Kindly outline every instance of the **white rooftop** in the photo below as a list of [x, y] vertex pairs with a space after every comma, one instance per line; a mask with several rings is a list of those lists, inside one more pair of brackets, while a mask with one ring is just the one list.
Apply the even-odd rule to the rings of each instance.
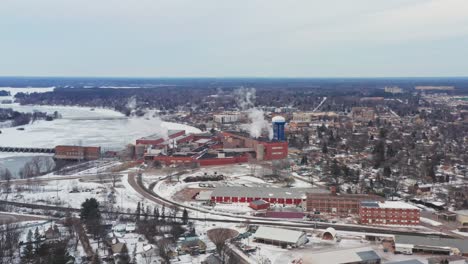
[[341, 250], [332, 250], [315, 253], [312, 253], [304, 255], [304, 264], [329, 264], [352, 263], [361, 263], [367, 261], [371, 261], [379, 259], [379, 257], [371, 247], [362, 247], [358, 248], [354, 248]]
[[378, 203], [379, 207], [382, 208], [387, 208], [392, 209], [390, 208], [401, 209], [415, 209], [420, 210], [419, 208], [410, 204], [404, 202], [398, 201], [384, 201], [386, 202], [382, 202]]
[[299, 239], [303, 234], [304, 236], [304, 232], [286, 229], [275, 228], [271, 227], [264, 226], [260, 226], [254, 235], [254, 238], [269, 240], [282, 241], [282, 242], [291, 243], [297, 243]]

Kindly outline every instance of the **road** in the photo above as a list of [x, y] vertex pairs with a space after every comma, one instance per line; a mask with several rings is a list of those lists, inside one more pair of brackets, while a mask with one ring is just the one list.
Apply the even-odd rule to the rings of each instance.
[[327, 99], [327, 97], [324, 97], [317, 107], [315, 109], [314, 108], [312, 112], [316, 112], [318, 109], [319, 111], [319, 109]]
[[[314, 228], [325, 229], [329, 227], [332, 227], [337, 230], [371, 233], [392, 234], [400, 234], [426, 236], [429, 234], [427, 233], [423, 233], [412, 230], [393, 230], [386, 227], [383, 228], [358, 225], [347, 225], [327, 223], [317, 222], [295, 221], [257, 217], [245, 216], [240, 216], [217, 212], [212, 210], [208, 210], [179, 204], [160, 196], [159, 195], [144, 188], [138, 183], [137, 175], [128, 174], [128, 182], [133, 189], [145, 198], [158, 204], [168, 207], [176, 207], [180, 209], [186, 209], [190, 212], [199, 212], [205, 214], [205, 218], [196, 218], [190, 217], [190, 219], [195, 220], [219, 222], [246, 223], [260, 225], [269, 225], [300, 228]], [[431, 235], [447, 237], [451, 237], [449, 234], [431, 233]], [[206, 214], [211, 214], [207, 218]], [[160, 181], [165, 179], [163, 177]]]
[[42, 217], [38, 216], [22, 215], [6, 213], [7, 212], [0, 212], [0, 225], [29, 221], [34, 221], [47, 220], [47, 218]]
[[[114, 175], [119, 173], [104, 173], [102, 174], [88, 174], [84, 175], [68, 176], [63, 176], [45, 177], [41, 177], [25, 179], [14, 179], [10, 180], [9, 184], [20, 184], [18, 185], [27, 184], [35, 184], [47, 182], [52, 181], [73, 180], [76, 179], [88, 179], [92, 180], [95, 179], [95, 180], [108, 178], [112, 178], [113, 176]], [[7, 183], [5, 180], [0, 180], [0, 185]]]

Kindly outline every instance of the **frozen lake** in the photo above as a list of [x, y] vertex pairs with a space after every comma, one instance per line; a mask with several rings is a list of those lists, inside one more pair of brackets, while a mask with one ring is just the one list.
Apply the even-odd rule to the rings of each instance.
[[[119, 150], [129, 143], [134, 143], [136, 139], [166, 130], [177, 129], [182, 129], [189, 133], [197, 133], [202, 131], [191, 126], [187, 125], [162, 121], [156, 117], [127, 118], [121, 113], [107, 109], [81, 107], [59, 106], [23, 106], [16, 104], [0, 104], [0, 108], [11, 108], [17, 111], [26, 112], [38, 111], [50, 113], [57, 111], [62, 115], [62, 118], [51, 121], [47, 121], [41, 120], [25, 126], [23, 131], [17, 130], [17, 127], [7, 128], [2, 128], [0, 136], [0, 146], [27, 147], [43, 147], [52, 148], [58, 145], [86, 145], [101, 146], [103, 150]], [[16, 167], [31, 158], [31, 154], [0, 153], [0, 167]]]

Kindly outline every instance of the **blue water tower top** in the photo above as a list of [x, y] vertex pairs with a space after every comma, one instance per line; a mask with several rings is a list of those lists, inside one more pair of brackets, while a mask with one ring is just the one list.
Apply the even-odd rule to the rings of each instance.
[[284, 117], [280, 116], [276, 116], [272, 118], [273, 128], [273, 140], [280, 141], [285, 141], [285, 125], [286, 121]]

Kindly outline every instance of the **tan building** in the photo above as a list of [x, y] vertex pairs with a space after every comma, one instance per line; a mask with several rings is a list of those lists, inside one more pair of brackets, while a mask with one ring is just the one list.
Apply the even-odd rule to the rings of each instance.
[[457, 221], [463, 226], [468, 226], [468, 210], [460, 210], [455, 212], [457, 215]]

